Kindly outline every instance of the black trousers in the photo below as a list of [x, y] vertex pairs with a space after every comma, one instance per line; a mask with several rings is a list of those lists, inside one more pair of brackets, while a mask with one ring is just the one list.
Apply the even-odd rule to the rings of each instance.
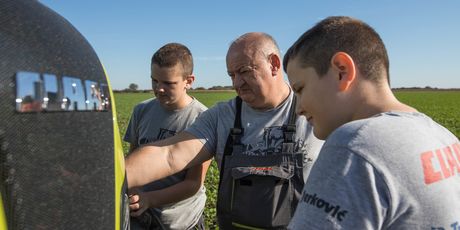
[[[138, 217], [131, 217], [130, 220], [130, 230], [168, 230], [167, 228], [163, 226], [163, 225], [159, 219], [153, 212], [151, 209], [147, 209], [143, 214]], [[192, 228], [190, 229], [197, 230], [205, 230], [205, 226], [204, 215], [202, 214], [197, 224]]]

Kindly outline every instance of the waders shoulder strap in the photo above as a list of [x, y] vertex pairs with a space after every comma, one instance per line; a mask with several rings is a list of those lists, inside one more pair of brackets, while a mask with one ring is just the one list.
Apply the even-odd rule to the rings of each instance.
[[296, 102], [296, 97], [297, 96], [293, 95], [293, 101], [292, 99], [289, 115], [289, 119], [287, 124], [283, 126], [283, 129], [284, 143], [293, 143], [294, 141], [296, 129], [296, 120], [297, 116], [295, 112]]
[[241, 136], [243, 135], [244, 131], [241, 124], [241, 114], [242, 100], [238, 95], [235, 99], [236, 106], [236, 110], [234, 123], [234, 127], [230, 129], [230, 132], [228, 136], [224, 150], [224, 152], [223, 156], [221, 160], [220, 170], [219, 185], [219, 189], [223, 176], [225, 161], [226, 156], [231, 155], [233, 151], [233, 145], [236, 144], [241, 144]]

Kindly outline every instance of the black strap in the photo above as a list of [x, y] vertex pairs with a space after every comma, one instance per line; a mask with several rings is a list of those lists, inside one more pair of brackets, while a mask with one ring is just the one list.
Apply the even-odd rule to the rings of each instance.
[[[236, 111], [234, 123], [234, 128], [231, 128], [228, 136], [224, 150], [224, 153], [221, 160], [220, 170], [219, 185], [219, 190], [223, 177], [226, 156], [232, 155], [233, 151], [233, 145], [241, 145], [241, 138], [244, 132], [241, 123], [241, 114], [242, 100], [238, 95], [235, 99], [236, 107]], [[289, 115], [289, 119], [287, 125], [283, 125], [283, 129], [284, 143], [293, 143], [295, 138], [296, 126], [296, 120], [297, 116], [295, 112], [296, 102], [296, 97], [297, 96], [293, 95], [293, 101], [292, 99]]]
[[224, 150], [224, 153], [221, 160], [220, 170], [219, 185], [219, 190], [220, 188], [221, 182], [223, 178], [224, 169], [226, 156], [231, 155], [233, 151], [233, 146], [236, 144], [241, 144], [241, 136], [243, 135], [244, 131], [241, 124], [241, 114], [242, 100], [238, 95], [235, 99], [235, 104], [236, 110], [234, 123], [234, 127], [230, 129], [230, 130], [226, 143]]
[[297, 116], [295, 111], [296, 103], [296, 97], [294, 94], [293, 97], [291, 104], [289, 115], [289, 119], [287, 125], [284, 125], [283, 128], [284, 143], [293, 143], [295, 138], [296, 126], [296, 120]]
[[[237, 144], [241, 144], [241, 137], [243, 133], [244, 129], [242, 128], [241, 121], [241, 114], [242, 100], [238, 95], [235, 99], [236, 106], [236, 110], [234, 123], [234, 127], [230, 129], [230, 130], [224, 150], [224, 156], [231, 155], [233, 151], [233, 145]], [[223, 166], [223, 164], [220, 165]]]

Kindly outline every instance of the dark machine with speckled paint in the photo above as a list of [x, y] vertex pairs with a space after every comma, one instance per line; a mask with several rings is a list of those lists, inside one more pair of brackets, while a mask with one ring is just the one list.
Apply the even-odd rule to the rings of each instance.
[[[99, 101], [97, 106], [106, 105], [101, 109], [81, 109], [76, 107], [47, 109], [48, 98], [35, 100], [43, 104], [24, 112], [18, 109], [18, 103], [26, 103], [17, 95], [27, 88], [18, 81], [20, 75], [36, 75], [39, 83], [43, 83], [44, 74], [51, 75], [56, 94], [54, 100], [59, 103], [65, 93], [62, 93], [65, 82], [64, 76], [72, 76], [73, 80], [83, 82], [77, 86], [85, 86], [85, 82], [96, 82], [101, 85], [108, 85], [104, 70], [93, 49], [81, 34], [66, 20], [37, 1], [21, 0], [0, 0], [0, 180], [0, 189], [4, 215], [0, 215], [0, 229], [4, 224], [9, 229], [117, 229], [124, 228], [118, 223], [124, 216], [116, 217], [116, 205], [123, 192], [116, 190], [114, 146], [114, 129], [110, 93], [107, 92], [104, 99]], [[36, 87], [32, 94], [36, 96], [41, 94]], [[90, 89], [82, 87], [79, 91], [88, 93]]]

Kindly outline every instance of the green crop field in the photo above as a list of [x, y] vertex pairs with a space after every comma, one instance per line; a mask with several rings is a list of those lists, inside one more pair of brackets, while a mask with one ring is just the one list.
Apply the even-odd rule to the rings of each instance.
[[[395, 94], [399, 100], [413, 107], [431, 117], [436, 121], [447, 128], [460, 138], [460, 91], [396, 91]], [[152, 97], [152, 94], [146, 93], [116, 93], [115, 96], [118, 120], [121, 134], [123, 136], [127, 126], [133, 107], [138, 103]], [[218, 180], [218, 170], [214, 161], [207, 174], [205, 185], [207, 189], [208, 200], [206, 205], [205, 214], [207, 229], [217, 229], [215, 217], [216, 213], [215, 209]], [[214, 91], [191, 92], [191, 94], [204, 104], [209, 107], [220, 101], [228, 100], [236, 95], [233, 91], [218, 92]], [[124, 152], [127, 153], [129, 145], [127, 143], [123, 143]]]
[[396, 91], [396, 95], [399, 100], [407, 104], [412, 106], [421, 112], [431, 117], [431, 118], [447, 128], [459, 138], [460, 138], [460, 91]]

